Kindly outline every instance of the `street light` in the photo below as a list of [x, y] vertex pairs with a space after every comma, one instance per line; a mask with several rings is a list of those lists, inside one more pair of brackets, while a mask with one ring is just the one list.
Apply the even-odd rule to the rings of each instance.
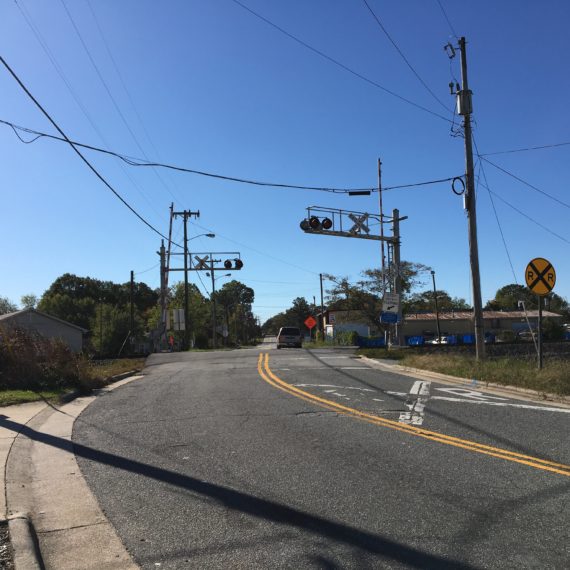
[[210, 276], [212, 281], [212, 297], [211, 297], [213, 305], [212, 316], [212, 330], [213, 334], [212, 341], [212, 347], [215, 348], [217, 344], [216, 339], [216, 310], [217, 312], [215, 293], [215, 281], [221, 278], [231, 276], [231, 273], [224, 274], [216, 278], [214, 276], [214, 272], [213, 268], [211, 272], [206, 272], [206, 276]]
[[438, 337], [438, 345], [442, 344], [441, 343], [441, 335], [439, 317], [438, 305], [436, 288], [435, 277], [435, 271], [431, 270], [432, 279], [433, 283], [434, 298], [436, 314], [437, 331]]

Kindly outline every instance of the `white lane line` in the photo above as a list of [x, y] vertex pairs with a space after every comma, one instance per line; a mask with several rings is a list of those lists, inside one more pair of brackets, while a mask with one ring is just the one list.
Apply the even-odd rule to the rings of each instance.
[[337, 369], [344, 370], [370, 370], [370, 368], [366, 367], [340, 367]]
[[408, 400], [405, 405], [410, 411], [401, 412], [398, 422], [419, 426], [423, 424], [425, 411], [425, 406], [429, 398], [429, 389], [432, 382], [424, 381], [415, 381], [408, 395]]
[[335, 389], [350, 390], [356, 390], [368, 392], [377, 392], [377, 390], [368, 389], [357, 387], [353, 387], [341, 386], [325, 384], [309, 384], [303, 383], [301, 384], [293, 384], [293, 386], [300, 387], [312, 387], [329, 388], [333, 388], [336, 390], [324, 390], [328, 393], [337, 390]]
[[485, 400], [459, 398], [440, 396], [432, 396], [431, 400], [440, 400], [444, 401], [477, 404], [484, 404], [492, 406], [507, 407], [545, 411], [565, 413], [570, 413], [570, 409], [566, 408], [560, 408], [543, 406], [522, 404], [518, 404], [507, 402], [493, 402]]
[[407, 395], [405, 392], [389, 391], [384, 392], [387, 394], [399, 396], [405, 396]]

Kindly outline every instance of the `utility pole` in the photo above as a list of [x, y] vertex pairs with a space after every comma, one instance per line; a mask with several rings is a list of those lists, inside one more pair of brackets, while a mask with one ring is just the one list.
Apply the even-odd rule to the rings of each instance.
[[135, 271], [131, 270], [130, 275], [130, 325], [129, 334], [131, 340], [133, 338], [134, 328], [134, 272]]
[[214, 349], [217, 348], [216, 330], [217, 326], [217, 320], [216, 316], [217, 308], [216, 303], [215, 288], [214, 265], [214, 260], [212, 257], [211, 262], [211, 272], [210, 270], [212, 285], [212, 334], [213, 332], [212, 341], [212, 346]]
[[431, 270], [432, 279], [433, 283], [434, 298], [436, 317], [437, 330], [438, 340], [438, 345], [441, 344], [441, 335], [439, 315], [438, 304], [437, 293], [435, 279], [435, 271]]
[[189, 302], [188, 279], [188, 246], [187, 223], [188, 219], [192, 217], [199, 218], [200, 214], [199, 211], [195, 212], [185, 210], [181, 212], [173, 212], [171, 213], [174, 218], [182, 215], [184, 227], [184, 244], [183, 242], [184, 250], [184, 316], [185, 320], [184, 337], [184, 350], [188, 350], [190, 348], [189, 321]]
[[164, 240], [162, 240], [159, 252], [160, 260], [160, 297], [161, 319], [161, 325], [160, 338], [165, 340], [166, 330], [166, 321], [167, 299], [167, 286], [168, 272], [166, 266], [166, 253], [164, 244]]
[[323, 290], [323, 275], [319, 273], [320, 281], [320, 297], [321, 311], [320, 328], [322, 335], [323, 335], [321, 340], [324, 340], [325, 332], [325, 317], [324, 313]]
[[[393, 209], [393, 236], [394, 240], [393, 245], [393, 264], [394, 268], [393, 287], [393, 292], [401, 296], [400, 258], [400, 233], [399, 226], [400, 218], [398, 209]], [[400, 301], [399, 305], [397, 323], [395, 327], [396, 337], [396, 344], [400, 346], [401, 344], [401, 332], [402, 312], [402, 305]]]
[[476, 215], [476, 199], [474, 179], [471, 120], [472, 106], [472, 93], [468, 88], [467, 67], [466, 46], [465, 38], [461, 37], [459, 41], [461, 65], [461, 75], [462, 83], [461, 90], [457, 92], [458, 112], [463, 118], [466, 166], [466, 180], [465, 209], [467, 210], [469, 242], [469, 250], [473, 295], [475, 336], [476, 344], [476, 360], [484, 360], [485, 352], [483, 318], [480, 279]]
[[381, 171], [381, 166], [382, 164], [380, 158], [378, 158], [378, 184], [379, 202], [380, 224], [381, 249], [381, 260], [382, 282], [382, 293], [384, 294], [386, 291], [385, 258], [384, 228], [383, 223], [383, 203], [382, 194]]

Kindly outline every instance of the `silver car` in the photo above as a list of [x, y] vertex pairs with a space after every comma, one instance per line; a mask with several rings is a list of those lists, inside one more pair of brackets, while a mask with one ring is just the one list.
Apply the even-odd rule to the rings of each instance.
[[277, 338], [277, 349], [284, 347], [288, 347], [301, 348], [302, 344], [302, 338], [301, 333], [299, 328], [295, 327], [282, 327], [279, 331]]

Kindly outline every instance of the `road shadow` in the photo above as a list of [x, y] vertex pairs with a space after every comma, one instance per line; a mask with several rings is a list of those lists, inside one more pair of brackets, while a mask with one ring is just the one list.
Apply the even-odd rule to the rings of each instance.
[[425, 552], [378, 535], [293, 508], [270, 500], [259, 498], [243, 492], [211, 483], [183, 474], [133, 460], [41, 432], [23, 424], [11, 420], [4, 415], [0, 415], [0, 426], [33, 440], [67, 452], [74, 452], [76, 456], [131, 473], [137, 474], [182, 489], [210, 498], [229, 509], [268, 521], [301, 530], [322, 538], [416, 568], [459, 569], [473, 569], [471, 565]]

